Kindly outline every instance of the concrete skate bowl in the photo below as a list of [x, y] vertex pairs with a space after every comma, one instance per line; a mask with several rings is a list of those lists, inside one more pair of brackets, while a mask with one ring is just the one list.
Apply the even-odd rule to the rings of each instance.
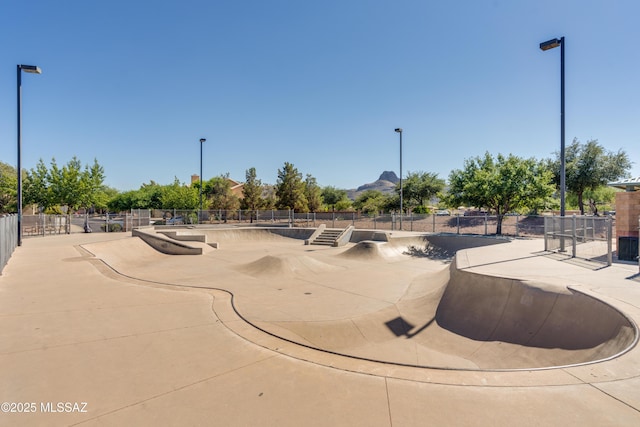
[[[619, 311], [599, 300], [565, 287], [483, 275], [458, 269], [454, 260], [448, 268], [416, 277], [402, 298], [380, 310], [349, 318], [320, 321], [294, 321], [264, 322], [258, 326], [272, 334], [296, 343], [328, 352], [367, 360], [407, 366], [462, 370], [523, 370], [546, 369], [584, 364], [607, 360], [622, 354], [635, 345], [637, 334], [636, 325]], [[401, 243], [361, 242], [344, 252], [339, 256], [374, 262], [398, 256]], [[422, 250], [413, 244], [408, 247], [423, 252], [451, 253], [452, 247], [441, 240], [442, 246]]]
[[[302, 243], [313, 230], [215, 230], [205, 231], [208, 241], [221, 242], [220, 248], [203, 256], [181, 257], [160, 254], [136, 239], [88, 245], [90, 251], [122, 274], [163, 284], [222, 289], [232, 294], [235, 311], [246, 321], [267, 333], [306, 347], [363, 360], [406, 366], [462, 370], [532, 370], [591, 363], [611, 359], [625, 352], [636, 343], [636, 325], [619, 311], [599, 300], [565, 287], [501, 277], [490, 277], [459, 268], [453, 254], [462, 249], [481, 247], [472, 251], [492, 250], [482, 247], [506, 242], [493, 238], [438, 235], [394, 237], [385, 241], [367, 240], [366, 232], [355, 235], [355, 241], [346, 248], [312, 248]], [[391, 281], [403, 285], [400, 291], [387, 290]], [[202, 234], [202, 230], [183, 230], [184, 233]], [[373, 280], [368, 288], [363, 282]]]

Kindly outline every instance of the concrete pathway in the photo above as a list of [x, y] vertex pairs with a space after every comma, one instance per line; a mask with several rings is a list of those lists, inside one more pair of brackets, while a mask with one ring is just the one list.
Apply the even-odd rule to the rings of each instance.
[[[323, 352], [289, 342], [252, 327], [232, 309], [230, 293], [220, 290], [173, 286], [176, 275], [189, 285], [203, 284], [195, 259], [176, 257], [168, 261], [181, 271], [153, 271], [153, 255], [144, 250], [137, 265], [124, 263], [138, 252], [113, 254], [108, 264], [90, 254], [113, 240], [134, 241], [129, 235], [96, 233], [28, 239], [17, 249], [0, 277], [0, 397], [2, 426], [110, 425], [314, 426], [522, 426], [559, 425], [567, 426], [640, 425], [640, 351], [636, 348], [610, 361], [574, 367], [539, 370], [491, 371], [414, 368], [351, 358]], [[615, 306], [637, 323], [640, 319], [640, 283], [633, 278], [638, 266], [618, 265], [596, 271], [541, 255], [542, 241], [522, 241], [464, 251], [462, 268], [482, 274], [563, 283]], [[256, 320], [272, 312], [248, 296], [237, 301], [242, 313]], [[243, 251], [253, 255], [240, 263], [245, 266], [269, 254], [270, 248], [291, 251], [273, 242], [268, 246]], [[320, 311], [347, 310], [327, 292], [319, 301]], [[241, 293], [242, 283], [230, 283], [247, 273], [210, 279], [227, 284]], [[226, 251], [223, 245], [216, 262], [243, 252], [239, 246]], [[114, 265], [126, 266], [132, 274], [115, 270]], [[385, 262], [379, 261], [381, 275], [386, 276]], [[318, 268], [318, 264], [307, 260], [306, 268]], [[303, 315], [292, 310], [286, 316]]]

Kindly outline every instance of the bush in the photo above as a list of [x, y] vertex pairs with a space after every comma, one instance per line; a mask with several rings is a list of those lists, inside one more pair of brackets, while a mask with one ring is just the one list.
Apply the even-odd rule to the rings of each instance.
[[[108, 230], [110, 232], [119, 232], [123, 231], [123, 228], [121, 224], [117, 223], [111, 223], [107, 225], [109, 226]], [[101, 230], [104, 231], [106, 230], [106, 226], [104, 225], [105, 224], [101, 225]]]
[[419, 206], [417, 206], [412, 209], [412, 213], [417, 214], [430, 214], [431, 212], [431, 211], [428, 207], [421, 205]]

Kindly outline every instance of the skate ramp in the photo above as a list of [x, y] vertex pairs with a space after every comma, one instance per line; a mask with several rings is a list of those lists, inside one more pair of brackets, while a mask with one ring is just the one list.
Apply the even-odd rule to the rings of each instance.
[[185, 229], [180, 230], [180, 234], [206, 235], [206, 242], [216, 242], [222, 245], [228, 244], [270, 242], [283, 242], [295, 240], [299, 240], [303, 241], [313, 234], [316, 229], [308, 228], [267, 227], [238, 227], [236, 228], [207, 228]]
[[404, 247], [391, 245], [386, 242], [370, 241], [365, 240], [357, 243], [353, 246], [340, 254], [340, 257], [354, 260], [371, 261], [394, 258], [402, 256]]
[[625, 351], [635, 343], [636, 332], [635, 325], [621, 313], [605, 303], [575, 291], [550, 287], [544, 284], [487, 276], [459, 271], [453, 262], [450, 267], [438, 273], [417, 277], [400, 300], [384, 309], [354, 318], [315, 322], [294, 321], [265, 323], [260, 326], [279, 336], [301, 344], [344, 355], [394, 364], [447, 369], [490, 370], [535, 369], [588, 363], [613, 357]]
[[[635, 324], [617, 310], [601, 301], [563, 286], [480, 274], [459, 267], [454, 259], [448, 265], [439, 257], [453, 252], [462, 246], [500, 243], [499, 239], [463, 239], [430, 236], [393, 239], [388, 242], [362, 241], [345, 250], [310, 251], [287, 238], [262, 230], [252, 235], [251, 245], [231, 241], [242, 238], [236, 229], [226, 236], [229, 247], [198, 257], [179, 257], [161, 254], [138, 238], [88, 245], [88, 249], [116, 269], [134, 278], [140, 275], [167, 283], [195, 284], [225, 289], [234, 294], [236, 308], [245, 320], [264, 331], [296, 343], [327, 352], [393, 364], [446, 369], [490, 370], [535, 369], [587, 363], [614, 357], [634, 346], [637, 334]], [[405, 290], [395, 294], [384, 288], [390, 284], [380, 278], [401, 277], [408, 279]], [[285, 279], [287, 286], [273, 286], [274, 280]], [[417, 268], [425, 263], [430, 266], [428, 271]], [[368, 288], [358, 282], [372, 280]], [[286, 244], [276, 243], [283, 238]]]
[[343, 252], [341, 256], [345, 258], [368, 261], [377, 260], [388, 260], [397, 259], [402, 256], [421, 257], [432, 259], [445, 260], [453, 258], [458, 250], [508, 243], [508, 239], [500, 238], [490, 238], [477, 236], [443, 235], [412, 235], [404, 237], [385, 236], [387, 240], [362, 240], [355, 243], [355, 245]]
[[340, 268], [315, 259], [309, 256], [281, 255], [267, 255], [255, 261], [236, 267], [237, 271], [256, 277], [262, 277], [307, 275], [311, 275], [331, 271], [340, 270]]

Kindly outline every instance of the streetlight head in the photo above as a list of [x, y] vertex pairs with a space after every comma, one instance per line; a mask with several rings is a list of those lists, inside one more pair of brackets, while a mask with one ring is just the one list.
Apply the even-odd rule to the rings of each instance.
[[30, 65], [19, 65], [19, 68], [23, 71], [28, 73], [41, 74], [41, 70], [39, 67]]
[[205, 138], [201, 138], [200, 141], [202, 143], [206, 142], [206, 139]]
[[401, 133], [403, 131], [402, 128], [397, 128], [396, 127], [395, 132]]
[[561, 45], [561, 39], [555, 38], [539, 44], [540, 48], [540, 49], [544, 51], [557, 47]]

